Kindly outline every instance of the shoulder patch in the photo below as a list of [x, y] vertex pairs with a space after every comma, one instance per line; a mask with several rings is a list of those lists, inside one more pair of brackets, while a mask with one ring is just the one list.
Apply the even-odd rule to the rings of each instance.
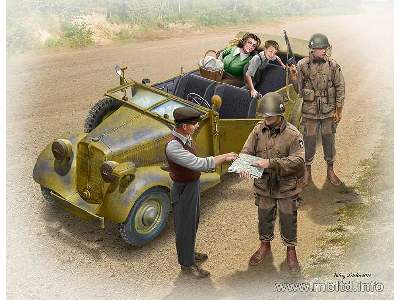
[[300, 148], [304, 148], [304, 143], [302, 139], [297, 140], [299, 141], [299, 146]]

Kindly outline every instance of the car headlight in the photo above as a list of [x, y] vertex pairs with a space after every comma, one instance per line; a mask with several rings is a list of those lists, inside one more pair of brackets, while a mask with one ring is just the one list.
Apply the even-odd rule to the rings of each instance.
[[102, 165], [100, 169], [101, 175], [104, 181], [109, 183], [113, 182], [118, 179], [120, 180], [121, 179], [128, 176], [128, 177], [133, 179], [136, 170], [135, 163], [131, 162], [118, 163], [114, 161], [107, 161], [102, 164]]
[[64, 139], [57, 139], [52, 143], [52, 147], [51, 147], [54, 158], [59, 161], [66, 161], [70, 159], [73, 155], [72, 147], [72, 143], [68, 140]]
[[116, 180], [117, 178], [117, 177], [114, 173], [113, 175], [113, 171], [118, 164], [117, 162], [113, 161], [107, 161], [103, 163], [100, 170], [101, 174], [102, 177], [105, 182], [110, 183]]

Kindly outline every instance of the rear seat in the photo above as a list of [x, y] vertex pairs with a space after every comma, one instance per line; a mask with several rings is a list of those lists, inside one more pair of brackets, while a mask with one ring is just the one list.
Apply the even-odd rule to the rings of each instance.
[[177, 96], [186, 100], [189, 93], [193, 93], [197, 94], [203, 98], [211, 105], [211, 98], [214, 93], [215, 86], [217, 85], [217, 82], [200, 76], [192, 73], [190, 73], [182, 76], [177, 85], [174, 94]]
[[262, 95], [264, 95], [269, 92], [276, 91], [281, 88], [286, 84], [285, 70], [280, 66], [272, 64], [269, 64], [266, 69], [263, 70], [260, 80], [255, 87], [256, 90]]
[[228, 84], [222, 84], [212, 80], [205, 78], [193, 73], [189, 73], [182, 76], [177, 85], [174, 94], [179, 97], [188, 100], [188, 94], [193, 93], [197, 94], [206, 100], [211, 105], [211, 98], [214, 94], [220, 96], [222, 100], [222, 105], [219, 111], [220, 117], [222, 119], [233, 119], [254, 118], [255, 112], [255, 103], [253, 103], [249, 92], [245, 89], [232, 86]]
[[219, 111], [220, 117], [222, 119], [239, 119], [248, 118], [249, 111], [251, 103], [251, 98], [250, 94], [247, 90], [226, 84], [222, 84], [217, 86], [215, 90], [215, 94], [220, 96], [222, 100], [222, 105]]

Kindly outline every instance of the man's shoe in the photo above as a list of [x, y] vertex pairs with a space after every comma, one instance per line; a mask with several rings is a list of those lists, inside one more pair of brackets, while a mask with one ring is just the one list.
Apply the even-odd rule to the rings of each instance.
[[207, 260], [208, 259], [208, 255], [204, 253], [196, 252], [195, 253], [195, 262], [197, 263], [201, 263]]
[[191, 265], [193, 266], [185, 266], [181, 265], [181, 269], [182, 273], [193, 276], [197, 278], [204, 278], [209, 276], [210, 274], [211, 273], [203, 269], [196, 264]]
[[294, 246], [288, 246], [287, 249], [287, 263], [288, 271], [291, 273], [297, 273], [300, 271], [300, 267], [297, 258], [296, 251]]
[[260, 247], [259, 248], [251, 257], [249, 261], [249, 265], [254, 266], [258, 265], [263, 262], [263, 261], [267, 256], [271, 256], [272, 255], [270, 243], [269, 241], [261, 241]]
[[310, 181], [312, 181], [311, 165], [306, 165], [306, 168], [303, 181], [303, 187], [304, 187], [308, 185]]
[[334, 164], [328, 164], [327, 169], [327, 176], [331, 184], [335, 186], [340, 186], [342, 183], [339, 178], [338, 178], [334, 172], [333, 165]]

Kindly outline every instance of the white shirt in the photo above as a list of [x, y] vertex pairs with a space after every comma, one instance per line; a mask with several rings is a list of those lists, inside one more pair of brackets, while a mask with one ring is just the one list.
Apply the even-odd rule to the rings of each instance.
[[[201, 172], [210, 171], [215, 168], [215, 162], [213, 156], [202, 158], [198, 157], [189, 151], [183, 148], [182, 144], [175, 140], [171, 140], [167, 145], [166, 150], [166, 154], [168, 159], [179, 165], [194, 171]], [[192, 140], [190, 136], [185, 136], [173, 130], [171, 134], [180, 139], [184, 145], [187, 145], [191, 146]]]

